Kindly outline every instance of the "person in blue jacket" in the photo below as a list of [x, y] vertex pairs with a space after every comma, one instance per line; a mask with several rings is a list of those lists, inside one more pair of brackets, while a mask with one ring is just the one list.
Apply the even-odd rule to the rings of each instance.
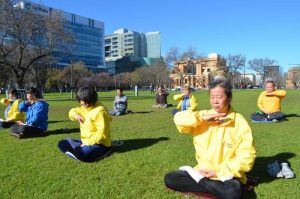
[[26, 120], [24, 124], [22, 121], [17, 121], [17, 124], [11, 126], [11, 130], [12, 134], [18, 137], [24, 137], [22, 136], [31, 137], [37, 137], [42, 136], [48, 134], [46, 133], [48, 126], [48, 109], [49, 105], [43, 99], [42, 93], [36, 88], [32, 87], [26, 91], [26, 93], [27, 101], [24, 101], [20, 103], [18, 108], [22, 112], [26, 112]]

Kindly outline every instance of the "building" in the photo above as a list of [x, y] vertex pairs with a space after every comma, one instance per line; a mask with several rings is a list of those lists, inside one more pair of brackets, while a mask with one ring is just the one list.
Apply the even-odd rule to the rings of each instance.
[[[58, 62], [52, 66], [58, 68], [63, 68], [67, 65], [73, 62], [77, 62], [81, 61], [86, 65], [88, 69], [94, 72], [99, 72], [104, 65], [104, 23], [100, 21], [60, 10], [45, 6], [25, 1], [21, 1], [16, 5], [23, 9], [31, 9], [39, 15], [44, 16], [48, 16], [54, 13], [58, 13], [62, 16], [63, 27], [66, 32], [71, 34], [72, 40], [70, 43], [60, 43], [53, 54]], [[67, 54], [65, 51], [65, 48], [69, 50]], [[64, 48], [64, 51], [60, 50]]]
[[174, 68], [171, 74], [170, 75], [170, 79], [174, 80], [173, 81], [173, 85], [172, 86], [173, 88], [180, 87], [184, 84], [188, 84], [195, 88], [200, 89], [207, 88], [209, 84], [215, 75], [220, 75], [218, 74], [221, 69], [221, 67], [225, 65], [225, 60], [221, 58], [221, 56], [215, 53], [211, 53], [205, 58], [196, 59], [190, 60], [186, 60], [180, 61], [175, 63]]
[[105, 61], [107, 69], [109, 74], [114, 74], [122, 72], [130, 72], [137, 67], [144, 65], [150, 65], [156, 61], [156, 60], [161, 58], [161, 54], [160, 33], [158, 32], [139, 33], [134, 31], [122, 28], [117, 30], [111, 35], [105, 36]]
[[300, 85], [300, 66], [296, 66], [298, 67], [293, 67], [288, 69], [288, 76], [286, 82], [286, 88], [298, 88]]
[[247, 84], [248, 83], [252, 83], [250, 84], [256, 85], [256, 76], [252, 73], [248, 73], [250, 74], [244, 73], [246, 74], [240, 74], [241, 82], [243, 82]]
[[146, 45], [146, 51], [145, 55], [147, 55], [142, 57], [146, 57], [155, 58], [160, 58], [161, 56], [161, 37], [160, 32], [147, 32], [149, 33], [145, 33], [146, 41], [145, 43], [144, 41], [144, 45]]
[[141, 38], [139, 33], [130, 30], [124, 29], [121, 29], [114, 31], [114, 34], [105, 36], [105, 61], [113, 61], [121, 58], [125, 56], [134, 56], [141, 57], [141, 45], [140, 47]]

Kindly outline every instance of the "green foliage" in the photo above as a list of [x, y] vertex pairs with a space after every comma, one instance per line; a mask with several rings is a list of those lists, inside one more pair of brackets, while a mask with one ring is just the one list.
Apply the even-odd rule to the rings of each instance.
[[[168, 171], [176, 170], [183, 165], [195, 165], [196, 163], [191, 136], [179, 134], [172, 120], [171, 109], [152, 109], [151, 107], [154, 102], [154, 95], [147, 92], [140, 92], [140, 97], [135, 97], [132, 91], [124, 91], [129, 97], [129, 109], [136, 113], [113, 118], [111, 125], [111, 138], [124, 140], [124, 145], [114, 150], [111, 156], [94, 163], [84, 163], [75, 161], [60, 152], [57, 147], [58, 141], [67, 137], [78, 138], [79, 134], [78, 123], [69, 121], [67, 114], [69, 109], [79, 105], [75, 100], [69, 100], [70, 93], [56, 94], [45, 94], [45, 99], [50, 103], [49, 122], [49, 137], [18, 140], [9, 135], [9, 129], [0, 129], [0, 198], [148, 198], [182, 198], [182, 195], [168, 191], [164, 185], [164, 176]], [[277, 159], [288, 160], [297, 174], [300, 169], [299, 146], [300, 139], [298, 135], [300, 131], [299, 121], [300, 111], [300, 93], [296, 90], [289, 90], [286, 97], [283, 101], [282, 110], [289, 116], [287, 121], [280, 123], [265, 124], [261, 123], [251, 123], [249, 117], [250, 113], [257, 110], [256, 101], [260, 91], [254, 90], [241, 91], [234, 91], [232, 105], [239, 112], [248, 120], [256, 140], [257, 154], [256, 164], [250, 174], [260, 177], [261, 183], [247, 198], [274, 198], [300, 198], [298, 189], [300, 182], [298, 176], [294, 179], [276, 179], [269, 177], [266, 171], [266, 165]], [[209, 109], [208, 95], [207, 91], [194, 93], [198, 100], [201, 109]], [[115, 92], [99, 92], [100, 99], [107, 107], [111, 107]], [[71, 133], [60, 133], [60, 129], [72, 129]], [[177, 103], [172, 100], [174, 92], [169, 95], [169, 103]], [[3, 117], [4, 107], [0, 106], [0, 113]]]

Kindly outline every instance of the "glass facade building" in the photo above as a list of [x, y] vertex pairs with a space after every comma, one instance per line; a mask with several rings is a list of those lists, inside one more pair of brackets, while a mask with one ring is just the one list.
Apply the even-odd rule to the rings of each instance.
[[54, 12], [61, 14], [64, 31], [69, 34], [71, 38], [71, 42], [65, 43], [60, 43], [53, 54], [57, 61], [58, 62], [52, 66], [58, 68], [63, 68], [68, 64], [81, 61], [86, 65], [88, 69], [94, 72], [100, 72], [101, 68], [103, 69], [104, 63], [104, 23], [96, 20], [81, 16], [67, 12], [42, 5], [38, 5], [30, 2], [25, 2], [25, 10], [27, 6], [28, 7], [35, 10], [39, 15], [45, 16], [50, 15]]
[[161, 56], [161, 39], [160, 32], [147, 32], [149, 33], [145, 33], [146, 43], [146, 47], [147, 57], [156, 58], [160, 58]]

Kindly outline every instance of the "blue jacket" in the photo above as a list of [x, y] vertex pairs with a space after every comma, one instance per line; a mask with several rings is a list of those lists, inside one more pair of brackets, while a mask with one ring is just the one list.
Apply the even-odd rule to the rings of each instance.
[[42, 100], [39, 100], [32, 104], [26, 104], [26, 102], [24, 101], [19, 104], [19, 110], [22, 112], [26, 112], [26, 123], [27, 125], [36, 127], [46, 131], [48, 126], [48, 108], [49, 104]]

